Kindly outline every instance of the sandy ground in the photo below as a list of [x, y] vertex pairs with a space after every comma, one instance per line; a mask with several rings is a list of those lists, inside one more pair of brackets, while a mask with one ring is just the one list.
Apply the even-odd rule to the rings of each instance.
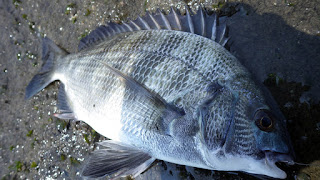
[[[96, 0], [49, 1], [37, 0], [0, 0], [0, 179], [44, 179], [48, 178], [61, 179], [80, 179], [79, 174], [84, 160], [95, 147], [95, 142], [104, 139], [84, 123], [59, 120], [51, 115], [56, 111], [56, 103], [58, 83], [54, 83], [30, 100], [24, 100], [25, 87], [41, 66], [41, 38], [45, 35], [69, 52], [77, 52], [78, 40], [99, 25], [111, 20], [118, 21], [136, 17], [144, 14], [146, 10], [154, 11], [157, 7], [168, 11], [171, 6], [182, 8], [187, 3], [194, 11], [200, 4], [208, 9], [218, 9], [222, 15], [230, 16], [228, 22], [231, 39], [229, 46], [231, 52], [246, 66], [250, 69], [257, 79], [266, 84], [274, 95], [289, 122], [288, 126], [297, 156], [297, 161], [304, 163], [312, 163], [312, 166], [282, 166], [289, 173], [289, 179], [315, 179], [320, 178], [319, 160], [320, 124], [320, 107], [318, 103], [320, 93], [320, 0], [301, 1], [297, 0], [254, 0], [232, 1], [226, 3], [215, 1], [202, 1], [144, 0], [138, 1]], [[136, 179], [256, 179], [244, 173], [231, 173], [203, 170], [166, 163], [161, 161]]]

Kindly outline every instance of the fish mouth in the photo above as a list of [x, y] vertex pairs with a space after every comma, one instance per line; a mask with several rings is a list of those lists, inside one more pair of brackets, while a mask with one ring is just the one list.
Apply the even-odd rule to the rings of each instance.
[[265, 151], [264, 154], [265, 152], [265, 157], [267, 161], [273, 163], [273, 164], [277, 162], [283, 162], [289, 165], [293, 165], [294, 163], [293, 157], [289, 154], [280, 153], [271, 151]]
[[293, 165], [294, 163], [292, 155], [286, 154], [270, 151], [264, 151], [265, 155], [264, 161], [266, 169], [266, 175], [277, 178], [284, 179], [287, 177], [286, 173], [276, 165], [276, 162], [283, 162], [289, 165]]

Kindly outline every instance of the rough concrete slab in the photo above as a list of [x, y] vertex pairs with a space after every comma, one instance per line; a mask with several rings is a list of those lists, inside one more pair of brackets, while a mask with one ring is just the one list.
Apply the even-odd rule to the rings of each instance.
[[[79, 172], [84, 160], [95, 147], [94, 142], [104, 139], [84, 123], [59, 120], [51, 115], [56, 111], [56, 103], [58, 83], [54, 83], [30, 100], [24, 100], [24, 93], [25, 87], [41, 66], [41, 37], [48, 36], [57, 44], [70, 52], [76, 52], [79, 39], [99, 25], [111, 20], [118, 21], [136, 17], [144, 14], [147, 9], [153, 11], [158, 8], [168, 11], [171, 5], [182, 9], [186, 3], [195, 11], [200, 4], [210, 10], [215, 9], [221, 10], [221, 14], [230, 16], [228, 21], [231, 39], [230, 45], [230, 51], [244, 63], [262, 83], [269, 76], [288, 82], [303, 83], [311, 88], [298, 93], [290, 91], [303, 89], [303, 85], [294, 88], [290, 85], [269, 87], [283, 93], [275, 96], [277, 101], [282, 103], [284, 107], [297, 107], [293, 110], [284, 108], [286, 117], [292, 121], [290, 126], [296, 131], [291, 132], [299, 160], [306, 163], [319, 162], [320, 158], [316, 151], [319, 133], [318, 107], [316, 103], [319, 98], [320, 85], [320, 2], [316, 0], [301, 1], [261, 0], [228, 1], [229, 3], [215, 1], [137, 0], [114, 0], [86, 1], [74, 0], [70, 1], [12, 0], [0, 0], [0, 121], [0, 177], [6, 179], [44, 179], [48, 178], [61, 179], [80, 179]], [[229, 173], [203, 170], [166, 163], [161, 161], [136, 179], [254, 179], [254, 177], [241, 173]], [[306, 170], [296, 167], [285, 167], [290, 174], [290, 178], [297, 176], [319, 178], [319, 166], [313, 166]], [[284, 96], [294, 97], [290, 105]], [[309, 107], [302, 103], [298, 100], [308, 103]], [[309, 151], [302, 147], [308, 147]]]

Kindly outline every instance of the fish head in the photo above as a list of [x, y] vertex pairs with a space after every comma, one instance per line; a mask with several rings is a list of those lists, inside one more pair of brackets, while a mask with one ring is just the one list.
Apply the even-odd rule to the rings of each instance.
[[262, 157], [256, 156], [256, 160], [261, 161], [263, 167], [264, 165], [266, 170], [270, 171], [265, 174], [269, 176], [271, 175], [277, 178], [286, 178], [286, 173], [276, 166], [275, 162], [285, 162], [289, 164], [293, 164], [293, 160], [294, 154], [290, 139], [286, 128], [286, 124], [283, 115], [278, 112], [268, 108], [260, 109], [260, 108], [255, 110], [252, 120], [252, 127], [256, 146], [257, 150], [257, 154], [261, 154]]
[[[248, 172], [248, 173], [264, 175], [276, 178], [286, 178], [286, 173], [277, 166], [275, 162], [286, 162], [292, 165], [294, 155], [289, 135], [287, 131], [285, 118], [277, 106], [271, 95], [264, 95], [263, 91], [257, 88], [251, 88], [250, 92], [247, 89], [234, 96], [234, 92], [230, 91], [224, 94], [224, 101], [220, 102], [220, 106], [224, 110], [217, 116], [217, 107], [213, 102], [208, 114], [203, 113], [201, 127], [203, 142], [205, 151], [203, 151], [205, 161], [214, 169], [223, 170]], [[218, 121], [219, 117], [223, 117], [224, 121]], [[225, 100], [229, 96], [231, 100]], [[217, 131], [221, 129], [224, 131]]]
[[[240, 108], [236, 108], [233, 127], [229, 128], [230, 132], [228, 132], [230, 142], [225, 142], [231, 145], [229, 153], [238, 155], [251, 160], [245, 171], [250, 173], [267, 175], [276, 178], [286, 178], [286, 173], [278, 167], [277, 168], [276, 162], [285, 162], [289, 164], [293, 164], [294, 153], [286, 126], [286, 119], [277, 106], [271, 95], [260, 93], [255, 94], [251, 93], [250, 95], [242, 96], [245, 98], [240, 98], [239, 103]], [[242, 121], [248, 123], [243, 127]]]

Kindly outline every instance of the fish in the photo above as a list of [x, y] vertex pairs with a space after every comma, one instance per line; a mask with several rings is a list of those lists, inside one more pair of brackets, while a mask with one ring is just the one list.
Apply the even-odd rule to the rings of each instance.
[[286, 126], [286, 120], [268, 90], [256, 81], [252, 74], [225, 47], [229, 39], [227, 35], [227, 18], [212, 14], [201, 8], [194, 14], [187, 7], [185, 15], [172, 8], [169, 14], [165, 14], [159, 10], [154, 13], [147, 12], [143, 17], [118, 24], [113, 22], [100, 26], [80, 41], [77, 53], [68, 53], [56, 45], [53, 41], [46, 37], [42, 41], [42, 56], [43, 64], [38, 74], [35, 75], [26, 88], [25, 98], [29, 99], [54, 81], [60, 81], [58, 96], [58, 111], [55, 116], [62, 119], [71, 119], [85, 122], [96, 131], [109, 139], [99, 143], [100, 147], [92, 153], [81, 173], [83, 177], [95, 178], [102, 177], [116, 178], [129, 175], [136, 177], [147, 169], [157, 159], [177, 164], [211, 170], [228, 171], [239, 171], [282, 179], [286, 178], [286, 173], [277, 166], [275, 162], [285, 162], [289, 164], [293, 162], [294, 153]]

